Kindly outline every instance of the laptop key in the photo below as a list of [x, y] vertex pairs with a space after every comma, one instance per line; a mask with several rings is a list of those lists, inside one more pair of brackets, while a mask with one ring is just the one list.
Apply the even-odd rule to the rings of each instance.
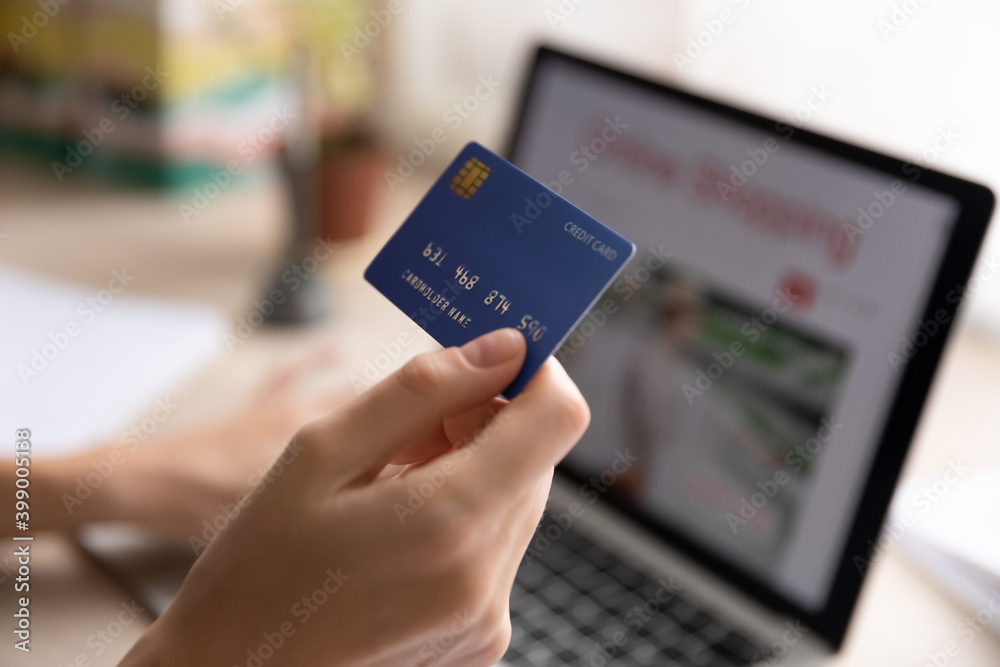
[[651, 633], [672, 634], [687, 634], [676, 621], [664, 613], [661, 613], [653, 616], [650, 616], [643, 627], [647, 631]]
[[569, 613], [573, 618], [586, 625], [593, 626], [598, 619], [604, 617], [604, 611], [596, 604], [588, 598], [582, 598], [574, 603], [569, 609]]
[[613, 614], [623, 614], [631, 608], [633, 599], [630, 592], [618, 583], [612, 580], [608, 580], [605, 584], [596, 589], [592, 593], [596, 600]]
[[696, 619], [697, 610], [687, 602], [683, 601], [677, 601], [671, 608], [670, 612], [673, 617], [679, 621], [686, 624], [690, 624]]
[[568, 584], [561, 580], [555, 579], [540, 589], [540, 595], [555, 605], [561, 607], [565, 607], [569, 601], [577, 596], [577, 592]]
[[522, 586], [515, 584], [511, 591], [510, 600], [510, 609], [515, 612], [525, 611], [535, 605], [535, 598]]
[[578, 562], [571, 567], [561, 572], [561, 576], [569, 582], [575, 585], [592, 577], [599, 575], [600, 570], [587, 561], [578, 558]]
[[555, 654], [545, 645], [538, 643], [529, 650], [525, 655], [529, 664], [538, 667], [546, 667], [550, 665], [562, 667], [558, 662]]
[[672, 628], [662, 626], [655, 629], [645, 636], [648, 641], [661, 649], [672, 648], [676, 646], [686, 635], [679, 627], [675, 626]]
[[620, 667], [643, 667], [633, 656], [630, 650], [626, 648], [625, 651], [608, 662], [609, 667], [611, 666]]
[[566, 579], [566, 581], [582, 592], [592, 594], [604, 586], [609, 582], [609, 578], [601, 571], [595, 569], [589, 573], [577, 575], [573, 580]]
[[690, 662], [698, 667], [705, 667], [709, 662], [711, 653], [707, 645], [695, 636], [691, 635], [686, 635], [677, 645], [677, 650], [681, 652]]
[[748, 664], [755, 659], [764, 656], [766, 653], [763, 649], [741, 635], [731, 630], [724, 639], [714, 644], [713, 649], [717, 652], [736, 664], [740, 665], [744, 664]]
[[702, 629], [700, 633], [701, 637], [705, 639], [708, 643], [713, 645], [724, 639], [729, 634], [729, 629], [714, 621], [710, 621]]
[[580, 659], [580, 656], [576, 650], [571, 650], [567, 649], [557, 654], [557, 658], [560, 660], [562, 665], [574, 665], [578, 663]]
[[631, 644], [629, 651], [630, 655], [642, 666], [647, 666], [656, 665], [661, 653], [657, 647], [643, 640], [638, 640]]
[[537, 561], [529, 565], [522, 565], [517, 572], [517, 581], [524, 586], [534, 589], [542, 586], [553, 576], [551, 572]]
[[575, 562], [575, 552], [560, 542], [551, 542], [549, 547], [541, 554], [542, 561], [556, 569], [562, 564], [569, 562]]
[[706, 667], [745, 667], [752, 663], [745, 662], [735, 663], [723, 657], [717, 653], [711, 652], [709, 655], [709, 660]]
[[623, 563], [618, 564], [607, 571], [612, 577], [626, 587], [632, 589], [640, 586], [647, 582], [648, 578], [633, 568]]
[[570, 631], [559, 631], [552, 635], [552, 639], [556, 641], [563, 649], [574, 651], [579, 651], [585, 642], [585, 637], [580, 633], [571, 629]]
[[593, 544], [578, 553], [594, 565], [603, 570], [613, 567], [621, 562], [617, 557], [608, 551], [600, 548]]
[[538, 620], [537, 625], [538, 629], [547, 636], [551, 637], [564, 628], [564, 621], [557, 615], [553, 614], [548, 616], [543, 617]]
[[602, 637], [608, 642], [616, 643], [616, 636], [628, 638], [631, 632], [620, 622], [616, 619], [612, 618], [605, 622], [602, 626], [598, 633]]

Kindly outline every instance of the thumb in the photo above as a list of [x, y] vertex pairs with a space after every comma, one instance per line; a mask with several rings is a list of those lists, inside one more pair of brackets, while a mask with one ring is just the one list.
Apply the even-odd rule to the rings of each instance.
[[443, 421], [491, 400], [512, 382], [523, 364], [526, 348], [524, 337], [518, 331], [508, 328], [483, 335], [460, 348], [454, 347], [416, 357], [394, 374], [365, 393], [356, 401], [327, 420], [314, 425], [310, 430], [309, 442], [317, 441], [316, 447], [336, 448], [337, 465], [347, 469], [351, 478], [364, 481], [372, 479], [398, 454], [433, 429], [441, 429]]

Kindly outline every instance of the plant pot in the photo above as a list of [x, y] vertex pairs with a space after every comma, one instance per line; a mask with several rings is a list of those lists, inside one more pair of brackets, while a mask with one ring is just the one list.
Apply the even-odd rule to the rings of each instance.
[[318, 170], [318, 219], [316, 223], [316, 237], [332, 241], [356, 239], [364, 236], [373, 227], [376, 198], [384, 165], [384, 157], [376, 144], [372, 143], [359, 146], [324, 148]]

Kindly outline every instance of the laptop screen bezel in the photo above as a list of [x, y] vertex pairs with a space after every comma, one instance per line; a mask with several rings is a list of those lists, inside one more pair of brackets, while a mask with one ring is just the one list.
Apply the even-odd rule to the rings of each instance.
[[[608, 499], [604, 500], [740, 590], [779, 613], [799, 618], [836, 649], [842, 644], [867, 571], [857, 566], [854, 557], [869, 558], [869, 543], [876, 540], [947, 339], [959, 304], [949, 303], [948, 294], [957, 287], [967, 284], [993, 210], [995, 197], [987, 187], [922, 167], [915, 183], [953, 198], [960, 207], [940, 267], [929, 293], [921, 321], [933, 320], [939, 308], [948, 311], [948, 321], [907, 364], [891, 405], [847, 537], [825, 604], [818, 611], [805, 609], [761, 579], [733, 566], [729, 560], [703, 547], [678, 530], [657, 521], [634, 506]], [[633, 85], [637, 91], [652, 92], [668, 100], [760, 130], [775, 132], [775, 120], [604, 64], [541, 45], [537, 51], [521, 93], [517, 120], [507, 143], [506, 157], [519, 167], [518, 147], [541, 73], [551, 64], [562, 63]], [[888, 175], [912, 180], [902, 169], [911, 163], [799, 128], [786, 141], [816, 149]], [[558, 473], [582, 484], [586, 481], [562, 463]]]

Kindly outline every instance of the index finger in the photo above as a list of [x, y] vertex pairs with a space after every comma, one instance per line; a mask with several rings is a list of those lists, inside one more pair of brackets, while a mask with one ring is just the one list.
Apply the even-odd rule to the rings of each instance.
[[556, 360], [550, 357], [521, 394], [514, 399], [485, 426], [472, 435], [462, 446], [428, 464], [427, 469], [437, 469], [454, 478], [453, 482], [457, 490], [484, 497], [497, 493], [512, 495], [548, 471], [564, 457], [584, 433], [590, 421], [589, 408], [576, 386]]
[[482, 335], [460, 348], [451, 348], [413, 358], [401, 369], [331, 417], [313, 425], [309, 431], [320, 449], [330, 451], [332, 464], [339, 469], [350, 469], [353, 480], [371, 480], [392, 460], [434, 429], [440, 429], [443, 420], [488, 402], [513, 380], [523, 363], [525, 354], [524, 336], [514, 329], [506, 328]]

